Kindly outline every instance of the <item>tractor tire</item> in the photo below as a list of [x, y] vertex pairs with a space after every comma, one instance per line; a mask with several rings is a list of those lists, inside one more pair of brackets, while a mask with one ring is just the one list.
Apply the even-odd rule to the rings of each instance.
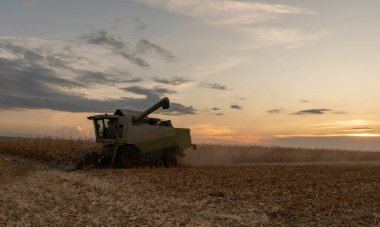
[[172, 167], [176, 167], [178, 164], [177, 156], [175, 150], [167, 150], [163, 152], [162, 161], [165, 167], [169, 168]]
[[125, 146], [127, 147], [123, 147], [118, 151], [117, 156], [117, 166], [120, 168], [132, 168], [137, 167], [140, 163], [140, 153], [138, 149], [133, 146]]

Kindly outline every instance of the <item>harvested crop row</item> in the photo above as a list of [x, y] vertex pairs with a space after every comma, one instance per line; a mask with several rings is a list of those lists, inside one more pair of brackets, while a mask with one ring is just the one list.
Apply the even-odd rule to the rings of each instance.
[[195, 226], [354, 226], [378, 226], [380, 222], [380, 162], [365, 163], [293, 164], [280, 164], [239, 166], [119, 169], [106, 169], [86, 171], [66, 172], [47, 169], [46, 165], [26, 159], [0, 154], [0, 225], [9, 226], [139, 226], [143, 225], [154, 226]]

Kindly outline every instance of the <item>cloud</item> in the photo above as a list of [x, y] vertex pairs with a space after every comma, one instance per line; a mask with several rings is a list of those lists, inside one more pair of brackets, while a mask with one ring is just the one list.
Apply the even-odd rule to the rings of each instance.
[[295, 115], [321, 115], [327, 113], [325, 112], [330, 112], [333, 110], [329, 109], [306, 109], [308, 110], [303, 110], [293, 113]]
[[223, 58], [215, 59], [216, 58], [210, 59], [209, 58], [205, 59], [197, 60], [191, 63], [189, 69], [185, 70], [187, 71], [194, 77], [204, 77], [208, 76], [212, 74], [216, 74], [220, 72], [225, 71], [238, 66], [248, 60], [239, 56], [240, 57], [235, 57], [227, 56], [227, 58], [226, 59], [224, 55]]
[[215, 111], [220, 110], [220, 108], [213, 107], [212, 110]]
[[333, 111], [335, 110], [320, 108], [322, 109], [311, 109], [303, 110], [293, 113], [293, 115], [322, 115], [326, 113], [341, 114], [346, 114], [346, 112], [342, 111]]
[[370, 127], [353, 127], [353, 128], [345, 130], [342, 131], [347, 132], [354, 134], [359, 134], [364, 133], [369, 134], [367, 133], [374, 134], [378, 134], [378, 132], [372, 128]]
[[[19, 109], [46, 109], [71, 112], [112, 112], [118, 108], [129, 108], [139, 110], [143, 110], [160, 100], [162, 94], [173, 94], [176, 92], [169, 89], [157, 87], [149, 90], [138, 89], [138, 87], [133, 87], [129, 88], [130, 92], [145, 94], [145, 98], [105, 98], [101, 100], [86, 97], [86, 90], [94, 86], [107, 84], [113, 86], [123, 83], [139, 82], [141, 80], [137, 78], [129, 78], [120, 72], [106, 69], [101, 67], [97, 70], [89, 69], [84, 70], [82, 64], [75, 64], [79, 58], [82, 62], [86, 58], [75, 54], [75, 52], [68, 52], [62, 53], [60, 48], [55, 48], [40, 40], [42, 47], [48, 46], [50, 48], [30, 47], [34, 45], [32, 41], [23, 45], [14, 40], [5, 40], [0, 38], [0, 52], [8, 52], [13, 54], [11, 58], [0, 55], [0, 110]], [[193, 114], [197, 111], [192, 107], [174, 102], [167, 113], [179, 115], [184, 114]], [[100, 39], [92, 42], [107, 42]], [[114, 42], [110, 42], [106, 45], [114, 45]], [[53, 55], [55, 60], [51, 61]]]
[[123, 83], [136, 83], [141, 82], [144, 80], [140, 78], [131, 78], [133, 79], [129, 79], [123, 80]]
[[134, 17], [136, 18], [133, 18], [134, 22], [135, 22], [136, 30], [139, 31], [145, 30], [148, 29], [148, 25], [142, 21], [138, 18]]
[[228, 90], [226, 86], [224, 85], [223, 85], [216, 83], [202, 83], [202, 86], [206, 88], [209, 88], [217, 90]]
[[316, 43], [330, 34], [330, 31], [314, 31], [316, 32], [306, 31], [294, 28], [285, 28], [269, 26], [258, 26], [256, 27], [240, 27], [236, 29], [242, 33], [246, 39], [246, 42], [250, 42], [250, 44], [245, 45], [241, 48], [245, 49], [248, 48], [254, 49], [270, 47], [275, 46], [281, 46], [287, 49], [294, 49], [302, 47], [310, 44], [311, 43]]
[[[173, 90], [171, 90], [160, 88], [156, 88], [152, 89], [146, 88], [139, 86], [132, 86], [130, 87], [121, 88], [122, 90], [130, 92], [136, 94], [140, 95], [144, 95], [146, 97], [145, 100], [148, 101], [150, 106], [157, 102], [158, 101], [162, 98], [161, 95], [173, 93]], [[181, 104], [172, 102], [170, 105], [170, 111], [166, 111], [162, 114], [174, 115], [191, 114], [195, 114], [196, 110], [191, 106], [185, 106]], [[139, 100], [133, 99], [133, 102], [137, 104], [136, 101], [139, 102]]]
[[178, 61], [178, 58], [177, 58], [169, 51], [156, 44], [153, 43], [145, 39], [141, 39], [138, 43], [135, 52], [139, 54], [144, 53], [148, 51], [153, 51], [155, 52], [162, 57], [168, 62], [171, 62]]
[[221, 116], [224, 114], [222, 113], [217, 113], [214, 115]]
[[96, 32], [88, 34], [83, 34], [81, 37], [90, 44], [103, 45], [109, 46], [116, 49], [122, 49], [126, 48], [126, 43], [119, 40], [111, 36], [106, 32], [108, 31], [101, 30]]
[[182, 84], [190, 82], [191, 80], [181, 77], [174, 77], [170, 79], [155, 77], [157, 78], [153, 78], [153, 82], [154, 81], [158, 83], [173, 85], [173, 86], [182, 85]]
[[309, 103], [310, 101], [305, 99], [301, 99], [300, 102], [305, 103]]
[[272, 109], [267, 111], [267, 113], [272, 114], [278, 114], [284, 111], [283, 110], [282, 108], [278, 109]]
[[351, 120], [337, 121], [331, 122], [327, 122], [313, 125], [313, 128], [318, 129], [337, 129], [351, 127], [367, 127], [370, 125], [378, 125], [378, 122], [371, 121], [360, 119], [353, 119]]
[[77, 74], [77, 81], [82, 83], [85, 84], [84, 86], [90, 87], [90, 85], [108, 84], [123, 83], [133, 83], [140, 82], [142, 79], [139, 78], [125, 79], [112, 75], [110, 74], [112, 73], [107, 73], [98, 71], [82, 70], [74, 70]]
[[233, 30], [239, 32], [244, 38], [239, 41], [239, 48], [245, 49], [250, 48], [259, 48], [277, 45], [282, 45], [288, 48], [298, 48], [312, 42], [318, 41], [326, 36], [327, 32], [312, 32], [288, 27], [286, 28], [263, 26], [263, 23], [282, 18], [285, 16], [294, 15], [310, 16], [316, 14], [308, 9], [280, 4], [275, 4], [245, 1], [241, 0], [189, 0], [185, 1], [181, 0], [134, 0], [140, 3], [152, 8], [162, 9], [180, 15], [188, 16], [204, 22], [210, 25], [222, 28]]
[[150, 7], [161, 9], [178, 14], [193, 17], [215, 25], [228, 25], [232, 26], [237, 25], [248, 25], [274, 19], [282, 15], [291, 14], [313, 14], [313, 12], [305, 9], [279, 4], [272, 4], [253, 2], [249, 2], [238, 0], [233, 1], [229, 0], [189, 0], [185, 1], [181, 0], [134, 0]]
[[165, 88], [158, 87], [154, 87], [155, 91], [159, 94], [161, 95], [170, 94], [177, 94], [177, 91]]
[[144, 68], [148, 68], [150, 65], [147, 61], [141, 58], [137, 57], [133, 54], [130, 53], [126, 51], [119, 50], [115, 50], [116, 54], [117, 53], [124, 58], [134, 64]]
[[239, 110], [243, 109], [243, 107], [239, 105], [235, 104], [231, 105], [230, 104], [230, 108]]
[[115, 53], [129, 61], [134, 64], [144, 68], [149, 67], [149, 63], [145, 60], [139, 57], [138, 57], [127, 48], [127, 43], [120, 40], [108, 34], [108, 32], [103, 30], [101, 30], [96, 32], [88, 34], [84, 34], [79, 38], [81, 38], [87, 42], [87, 43], [95, 45], [99, 45], [108, 47]]
[[354, 130], [372, 130], [372, 128], [366, 127], [355, 127], [350, 129]]
[[170, 52], [159, 45], [152, 42], [148, 40], [144, 39], [139, 40], [135, 47], [131, 49], [126, 42], [109, 34], [107, 31], [102, 30], [95, 32], [81, 35], [80, 38], [90, 44], [102, 46], [110, 48], [114, 53], [120, 56], [134, 64], [147, 69], [150, 65], [147, 61], [139, 56], [148, 52], [148, 51], [152, 51], [156, 53], [161, 59], [167, 62], [175, 62], [180, 60]]

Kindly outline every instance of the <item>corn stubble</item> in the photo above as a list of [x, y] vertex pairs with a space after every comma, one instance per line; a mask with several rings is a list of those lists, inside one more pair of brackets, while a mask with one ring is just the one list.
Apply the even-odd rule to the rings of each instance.
[[[6, 151], [11, 155], [0, 154], [0, 225], [29, 225], [36, 226], [51, 225], [68, 226], [91, 225], [110, 225], [114, 226], [137, 225], [196, 225], [249, 226], [262, 225], [266, 226], [281, 225], [337, 225], [350, 226], [354, 225], [375, 226], [380, 224], [380, 165], [378, 153], [335, 151], [311, 150], [212, 145], [201, 145], [197, 151], [187, 151], [187, 158], [180, 160], [185, 166], [174, 168], [107, 169], [67, 172], [48, 169], [44, 163], [17, 157], [16, 154], [39, 160], [48, 160], [53, 159], [72, 163], [95, 145], [90, 141], [69, 141], [48, 139], [45, 143], [39, 142], [11, 141], [0, 145], [0, 153], [21, 143], [30, 150], [15, 149]], [[71, 143], [62, 146], [71, 151], [59, 154], [64, 148], [54, 148], [54, 144]], [[285, 164], [288, 162], [302, 162], [302, 164]], [[343, 160], [338, 154], [345, 155]], [[311, 152], [302, 156], [302, 152]], [[364, 161], [350, 163], [346, 161]], [[253, 165], [244, 165], [248, 163], [257, 163]], [[224, 155], [218, 156], [219, 151]], [[202, 158], [196, 159], [197, 154]]]

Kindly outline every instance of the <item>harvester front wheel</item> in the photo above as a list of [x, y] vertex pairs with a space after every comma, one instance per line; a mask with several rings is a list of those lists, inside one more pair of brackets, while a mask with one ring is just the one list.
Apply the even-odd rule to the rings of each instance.
[[136, 148], [132, 147], [126, 147], [126, 148], [119, 151], [118, 153], [118, 157], [117, 162], [118, 162], [118, 166], [122, 168], [132, 168], [138, 166], [138, 165], [140, 161], [140, 157], [139, 152]]

